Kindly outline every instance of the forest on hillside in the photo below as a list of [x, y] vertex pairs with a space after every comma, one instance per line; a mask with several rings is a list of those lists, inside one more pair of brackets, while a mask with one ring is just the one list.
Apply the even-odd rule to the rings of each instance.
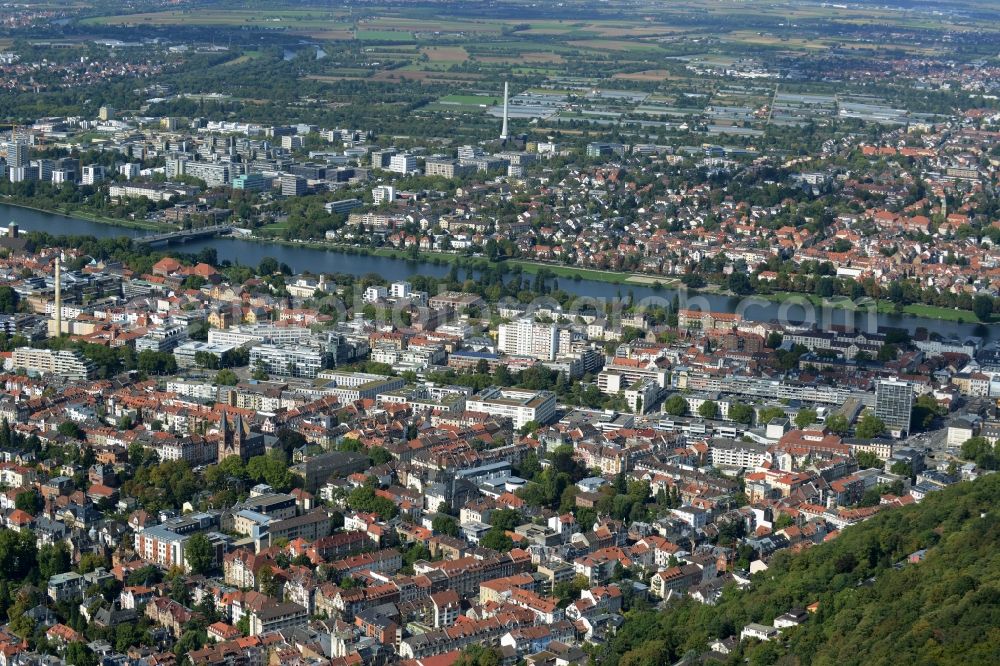
[[[737, 635], [748, 622], [771, 624], [778, 615], [819, 602], [818, 609], [803, 626], [784, 630], [779, 640], [762, 643], [745, 641], [724, 663], [833, 665], [872, 664], [1000, 664], [1000, 490], [1000, 475], [991, 475], [972, 482], [965, 482], [932, 494], [917, 506], [887, 510], [861, 525], [847, 528], [834, 540], [798, 554], [780, 553], [771, 561], [769, 570], [757, 575], [748, 591], [729, 589], [715, 607], [685, 599], [663, 612], [632, 612], [618, 635], [593, 657], [596, 662], [616, 666], [651, 666], [684, 661], [696, 662], [714, 639]], [[926, 548], [925, 560], [912, 564], [907, 562], [908, 555]]]

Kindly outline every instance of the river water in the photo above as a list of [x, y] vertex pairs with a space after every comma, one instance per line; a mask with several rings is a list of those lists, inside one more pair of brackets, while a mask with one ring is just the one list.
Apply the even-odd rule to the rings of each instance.
[[[231, 238], [211, 238], [170, 247], [178, 252], [192, 253], [208, 247], [215, 249], [219, 260], [255, 266], [265, 257], [271, 257], [299, 272], [364, 274], [375, 273], [388, 280], [403, 280], [415, 275], [445, 277], [451, 269], [447, 264], [354, 254], [338, 251], [270, 244]], [[850, 316], [838, 309], [825, 312], [808, 311], [800, 305], [759, 300], [755, 301], [717, 294], [681, 293], [682, 307], [686, 306], [715, 311], [740, 312], [748, 319], [763, 321], [773, 320], [795, 322], [805, 320], [823, 323], [844, 324]], [[101, 238], [120, 236], [142, 236], [153, 232], [92, 222], [85, 220], [0, 204], [0, 227], [11, 220], [17, 222], [21, 229], [43, 231], [54, 234], [90, 235]], [[619, 284], [583, 279], [560, 278], [557, 285], [562, 289], [577, 296], [599, 299], [630, 297], [638, 301], [645, 299], [667, 300], [673, 298], [675, 291], [636, 284]], [[964, 336], [983, 333], [983, 327], [975, 324], [944, 321], [909, 315], [878, 314], [878, 326], [905, 328], [912, 332], [920, 327], [947, 336]], [[854, 320], [858, 328], [872, 328], [860, 314]], [[992, 337], [1000, 333], [1000, 325], [990, 325], [986, 334]]]

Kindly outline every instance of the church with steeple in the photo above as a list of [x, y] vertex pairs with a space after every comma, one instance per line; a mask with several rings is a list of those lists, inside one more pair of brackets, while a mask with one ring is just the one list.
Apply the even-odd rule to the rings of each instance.
[[221, 436], [218, 446], [218, 463], [231, 456], [238, 456], [245, 462], [251, 458], [265, 453], [264, 435], [260, 433], [252, 433], [248, 422], [239, 414], [231, 418], [223, 411], [220, 421], [220, 432]]

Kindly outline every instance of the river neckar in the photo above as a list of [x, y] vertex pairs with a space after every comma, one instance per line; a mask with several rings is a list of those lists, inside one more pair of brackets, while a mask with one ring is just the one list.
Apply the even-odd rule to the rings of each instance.
[[[415, 275], [445, 277], [451, 268], [445, 263], [363, 254], [351, 254], [341, 250], [315, 248], [226, 237], [195, 240], [173, 247], [177, 252], [194, 253], [206, 248], [215, 248], [219, 260], [256, 266], [264, 257], [271, 257], [301, 272], [345, 273], [360, 276], [373, 273], [389, 280], [403, 280]], [[100, 238], [121, 236], [136, 237], [153, 233], [145, 230], [123, 227], [25, 208], [0, 204], [0, 220], [14, 221], [25, 231], [42, 231], [56, 235], [89, 235]], [[787, 320], [794, 322], [803, 319], [804, 311], [799, 305], [759, 299], [747, 306], [745, 299], [724, 295], [698, 292], [687, 295], [704, 309], [722, 312], [740, 311], [745, 318], [756, 321]], [[630, 283], [617, 284], [595, 280], [560, 277], [558, 287], [576, 296], [604, 299], [630, 296], [637, 301], [649, 298], [671, 300], [676, 292], [670, 289]], [[971, 322], [946, 321], [913, 315], [878, 313], [878, 326], [904, 328], [912, 333], [921, 327], [946, 336], [995, 335], [1000, 329], [998, 324], [985, 326]], [[832, 310], [830, 324], [844, 324], [848, 314], [841, 310]], [[863, 326], [866, 320], [859, 312], [856, 325]]]

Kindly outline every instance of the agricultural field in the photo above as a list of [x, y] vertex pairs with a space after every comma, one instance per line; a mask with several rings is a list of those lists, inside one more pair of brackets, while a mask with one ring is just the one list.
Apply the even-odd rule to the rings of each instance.
[[479, 62], [492, 64], [517, 65], [537, 63], [542, 64], [564, 64], [566, 60], [564, 56], [558, 53], [550, 52], [525, 52], [517, 55], [507, 56], [508, 55], [488, 56], [476, 55], [475, 59]]
[[126, 26], [142, 25], [181, 26], [206, 26], [249, 27], [298, 30], [307, 29], [332, 29], [348, 25], [340, 21], [346, 14], [341, 12], [322, 9], [242, 11], [238, 10], [213, 10], [200, 9], [178, 10], [86, 18], [80, 22], [85, 25]]
[[[276, 0], [262, 10], [222, 9], [231, 0], [219, 0], [217, 5], [82, 18], [72, 39], [85, 46], [87, 27], [127, 41], [165, 36], [191, 49], [176, 60], [209, 64], [189, 75], [192, 93], [225, 93], [229, 100], [265, 100], [262, 118], [295, 118], [314, 109], [345, 124], [364, 125], [373, 113], [382, 113], [386, 125], [404, 135], [406, 125], [423, 123], [441, 137], [464, 131], [493, 133], [505, 80], [510, 84], [514, 126], [539, 135], [554, 129], [567, 136], [599, 137], [615, 130], [631, 140], [656, 142], [683, 135], [691, 145], [720, 142], [751, 146], [764, 134], [782, 133], [814, 122], [820, 129], [835, 125], [842, 111], [865, 122], [877, 116], [898, 123], [935, 108], [933, 98], [908, 99], [902, 91], [879, 91], [875, 105], [814, 104], [789, 95], [835, 96], [851, 86], [851, 74], [830, 53], [865, 70], [868, 58], [883, 58], [892, 53], [931, 57], [952, 48], [942, 34], [947, 30], [967, 53], [979, 34], [996, 30], [985, 6], [968, 15], [876, 7], [844, 8], [816, 5], [772, 5], [759, 0], [684, 0], [680, 3], [641, 2], [627, 7], [622, 0], [599, 3], [571, 0], [561, 4], [508, 0], [477, 9], [449, 0], [382, 6], [372, 4], [342, 9]], [[323, 58], [302, 57], [306, 48], [323, 48]], [[983, 57], [996, 58], [996, 51], [983, 39]], [[210, 47], [225, 40], [230, 52], [216, 53]], [[775, 83], [780, 83], [782, 95], [774, 100]], [[273, 101], [279, 88], [283, 101]]]
[[419, 52], [425, 56], [431, 63], [444, 63], [449, 64], [465, 62], [470, 57], [465, 48], [460, 46], [432, 46], [430, 47], [422, 47]]

